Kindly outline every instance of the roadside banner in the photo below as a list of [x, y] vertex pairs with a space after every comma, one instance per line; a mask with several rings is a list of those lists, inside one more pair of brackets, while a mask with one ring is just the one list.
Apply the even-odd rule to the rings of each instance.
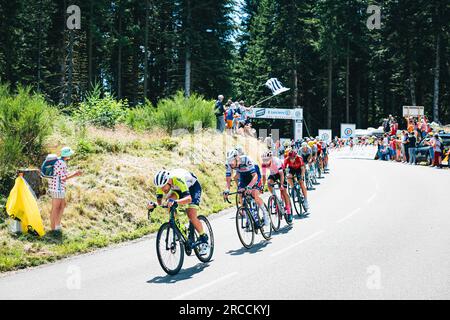
[[341, 138], [347, 139], [355, 136], [356, 126], [356, 124], [341, 124]]
[[422, 106], [403, 106], [403, 117], [408, 117], [412, 116], [413, 117], [424, 116], [424, 107]]
[[332, 139], [332, 130], [328, 129], [319, 129], [318, 134], [320, 138], [321, 139], [327, 143], [331, 143]]

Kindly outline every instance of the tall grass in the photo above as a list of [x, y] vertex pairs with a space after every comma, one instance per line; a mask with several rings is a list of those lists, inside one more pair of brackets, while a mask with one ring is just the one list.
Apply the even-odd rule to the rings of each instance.
[[174, 130], [181, 129], [186, 129], [192, 132], [195, 128], [196, 123], [200, 121], [202, 128], [215, 128], [214, 102], [210, 100], [206, 100], [201, 95], [193, 94], [187, 98], [181, 90], [171, 97], [161, 100], [155, 109], [148, 101], [144, 106], [129, 111], [126, 121], [128, 125], [134, 129], [143, 129], [148, 130], [157, 127], [167, 131], [169, 134]]
[[158, 126], [170, 132], [177, 129], [186, 129], [193, 132], [196, 121], [197, 122], [201, 122], [202, 128], [212, 128], [215, 124], [214, 105], [213, 101], [205, 100], [201, 95], [193, 94], [187, 98], [184, 96], [183, 92], [180, 91], [171, 98], [161, 100], [158, 104], [157, 111], [155, 115], [155, 119]]
[[52, 126], [51, 119], [54, 118], [55, 111], [48, 106], [43, 97], [38, 94], [32, 93], [30, 87], [19, 87], [16, 93], [12, 93], [7, 85], [0, 85], [0, 194], [5, 195], [11, 189], [16, 170], [21, 166], [27, 165], [31, 163], [36, 163], [40, 158], [44, 151], [44, 143], [46, 138], [51, 134]]

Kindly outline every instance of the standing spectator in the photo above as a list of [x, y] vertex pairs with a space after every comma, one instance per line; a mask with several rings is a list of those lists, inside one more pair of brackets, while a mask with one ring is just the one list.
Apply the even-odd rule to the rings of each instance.
[[65, 196], [66, 198], [66, 182], [68, 180], [81, 175], [81, 171], [76, 171], [72, 173], [68, 173], [67, 163], [74, 153], [72, 149], [68, 147], [64, 147], [61, 151], [61, 157], [54, 163], [53, 176], [49, 183], [49, 194], [52, 199], [52, 207], [50, 216], [51, 226], [51, 233], [58, 237], [62, 236], [61, 229], [61, 224], [62, 216], [66, 206]]
[[227, 103], [226, 108], [226, 123], [227, 133], [231, 135], [232, 133], [234, 117], [235, 112], [235, 108], [234, 103], [230, 102], [232, 101], [230, 99]]
[[216, 126], [216, 128], [219, 132], [223, 133], [225, 129], [225, 124], [224, 117], [225, 109], [223, 103], [224, 97], [223, 95], [219, 95], [215, 105]]
[[415, 135], [416, 131], [415, 133], [409, 135], [408, 142], [408, 148], [409, 160], [409, 164], [414, 165], [416, 164], [416, 144], [417, 140]]
[[402, 133], [402, 142], [401, 140], [402, 146], [402, 161], [403, 163], [407, 163], [409, 162], [408, 145], [408, 140], [409, 136], [408, 132], [404, 131]]
[[439, 139], [439, 135], [437, 134], [435, 134], [433, 138], [431, 140], [431, 146], [433, 147], [434, 155], [434, 159], [432, 167], [440, 168], [441, 166], [441, 161], [442, 145], [441, 141]]
[[392, 136], [390, 139], [389, 145], [390, 149], [390, 158], [392, 161], [397, 160], [397, 155], [396, 146], [397, 148], [395, 136]]

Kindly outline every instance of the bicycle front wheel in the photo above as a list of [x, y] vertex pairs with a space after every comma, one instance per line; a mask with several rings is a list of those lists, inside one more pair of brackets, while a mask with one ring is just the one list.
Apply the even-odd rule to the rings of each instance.
[[281, 216], [279, 212], [279, 208], [277, 204], [277, 202], [274, 196], [270, 196], [268, 202], [268, 204], [269, 212], [271, 216], [272, 226], [274, 231], [277, 232], [280, 228], [281, 220]]
[[268, 240], [271, 238], [272, 232], [272, 222], [271, 215], [266, 205], [264, 203], [263, 205], [267, 213], [267, 217], [265, 217], [265, 215], [262, 209], [258, 207], [258, 214], [259, 220], [260, 222], [265, 221], [265, 223], [260, 223], [260, 230], [262, 235], [264, 239]]
[[[201, 262], [206, 263], [210, 261], [213, 255], [214, 249], [214, 237], [213, 233], [212, 228], [208, 219], [204, 216], [201, 215], [197, 217], [200, 221], [202, 225], [204, 233], [208, 236], [208, 244], [201, 244], [200, 246], [205, 246], [207, 247], [205, 255], [200, 255], [200, 250], [199, 246], [198, 246], [194, 248], [194, 251], [197, 257]], [[194, 237], [195, 241], [197, 241], [199, 236], [197, 232], [195, 232], [195, 236]]]
[[160, 264], [162, 268], [167, 274], [172, 275], [176, 275], [180, 270], [182, 266], [184, 259], [184, 243], [180, 239], [179, 235], [178, 235], [173, 227], [171, 227], [169, 223], [164, 223], [160, 228], [157, 235], [156, 242], [157, 256]]
[[238, 236], [243, 246], [248, 249], [253, 245], [255, 236], [255, 231], [254, 227], [253, 220], [250, 216], [250, 212], [245, 207], [241, 207], [237, 209], [235, 221], [236, 219], [236, 225]]
[[301, 193], [300, 189], [298, 185], [296, 185], [294, 189], [292, 189], [291, 197], [292, 199], [293, 205], [298, 216], [301, 216], [302, 214], [302, 207], [303, 197]]

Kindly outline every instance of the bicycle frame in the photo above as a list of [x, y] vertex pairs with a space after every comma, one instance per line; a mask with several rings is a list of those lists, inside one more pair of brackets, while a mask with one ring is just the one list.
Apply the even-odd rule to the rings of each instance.
[[284, 203], [277, 194], [275, 190], [275, 186], [280, 184], [278, 183], [273, 183], [275, 184], [270, 184], [271, 188], [272, 188], [272, 192], [271, 193], [275, 198], [278, 206], [281, 210], [282, 211], [281, 214], [284, 214], [285, 212]]
[[[176, 242], [177, 239], [174, 237], [178, 236], [181, 242], [190, 249], [194, 249], [196, 245], [195, 246], [194, 239], [194, 227], [192, 223], [193, 222], [189, 222], [189, 226], [186, 235], [183, 234], [176, 222], [177, 222], [177, 218], [175, 216], [177, 212], [177, 208], [173, 206], [170, 209], [170, 214], [169, 223], [171, 227], [175, 230], [173, 237], [173, 241]], [[168, 245], [169, 238], [167, 233], [166, 240], [166, 249], [168, 250], [170, 249]], [[167, 208], [167, 206], [166, 206], [162, 206], [160, 207]], [[170, 229], [168, 229], [167, 232], [168, 234]]]

